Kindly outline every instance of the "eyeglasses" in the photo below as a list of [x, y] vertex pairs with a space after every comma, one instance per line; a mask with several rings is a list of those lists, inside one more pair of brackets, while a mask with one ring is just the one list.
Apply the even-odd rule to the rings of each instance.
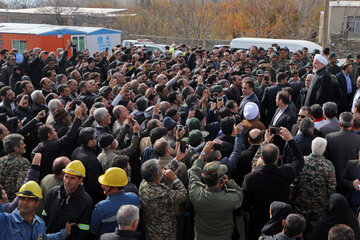
[[305, 118], [307, 116], [299, 114], [296, 116], [303, 118]]
[[10, 59], [10, 61], [16, 61], [16, 59]]

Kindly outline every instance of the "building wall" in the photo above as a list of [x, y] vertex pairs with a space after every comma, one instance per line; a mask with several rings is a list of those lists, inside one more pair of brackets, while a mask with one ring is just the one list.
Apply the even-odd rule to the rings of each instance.
[[76, 15], [76, 13], [72, 16], [61, 16], [58, 20], [55, 16], [55, 14], [45, 14], [40, 12], [36, 14], [21, 13], [5, 12], [0, 12], [0, 22], [21, 23], [49, 24], [60, 25], [90, 26], [95, 27], [97, 26], [102, 27], [110, 27], [113, 23], [113, 17], [107, 17], [84, 15]]
[[0, 33], [0, 48], [12, 49], [12, 40], [21, 40], [26, 41], [27, 52], [28, 51], [36, 47], [40, 47], [43, 51], [56, 51], [57, 48], [62, 47], [64, 50], [66, 47], [69, 40], [70, 42], [70, 35], [62, 35], [62, 39], [56, 35], [45, 36], [41, 36], [26, 34], [4, 34]]
[[332, 42], [331, 51], [337, 52], [336, 53], [339, 57], [340, 58], [345, 58], [348, 53], [353, 53], [356, 58], [356, 55], [360, 53], [360, 39], [345, 39], [343, 38], [343, 34], [332, 34], [331, 37], [331, 44]]
[[329, 10], [329, 34], [339, 34], [346, 30], [347, 20], [346, 16], [360, 16], [360, 8], [356, 7], [330, 7]]

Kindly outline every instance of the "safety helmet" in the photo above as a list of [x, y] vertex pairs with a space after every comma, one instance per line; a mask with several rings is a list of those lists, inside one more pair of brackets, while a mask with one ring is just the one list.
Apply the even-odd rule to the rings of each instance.
[[98, 180], [100, 184], [113, 187], [122, 187], [127, 185], [128, 181], [126, 172], [122, 169], [117, 167], [113, 167], [106, 170], [105, 174], [99, 176]]
[[39, 185], [34, 181], [28, 181], [28, 182], [21, 186], [22, 187], [18, 190], [20, 191], [16, 193], [17, 196], [22, 197], [26, 197], [42, 199], [43, 198], [42, 193], [42, 191]]
[[71, 162], [63, 169], [63, 172], [73, 175], [79, 176], [81, 177], [85, 177], [85, 168], [82, 162], [78, 160], [75, 160]]

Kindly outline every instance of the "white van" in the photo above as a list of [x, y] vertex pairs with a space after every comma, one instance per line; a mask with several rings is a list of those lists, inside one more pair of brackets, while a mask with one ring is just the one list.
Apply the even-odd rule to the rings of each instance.
[[252, 46], [262, 47], [266, 50], [274, 44], [276, 43], [282, 48], [286, 47], [288, 48], [290, 52], [296, 52], [297, 50], [301, 50], [305, 47], [307, 47], [310, 53], [315, 49], [322, 51], [322, 47], [319, 45], [315, 43], [309, 41], [303, 40], [281, 39], [258, 38], [236, 38], [231, 41], [230, 45], [231, 49], [243, 49], [247, 50]]

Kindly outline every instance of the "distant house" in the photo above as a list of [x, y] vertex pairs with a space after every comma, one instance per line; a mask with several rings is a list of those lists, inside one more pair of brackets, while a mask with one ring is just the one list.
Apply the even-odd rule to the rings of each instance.
[[61, 25], [90, 26], [95, 26], [110, 27], [113, 22], [114, 18], [123, 17], [128, 17], [134, 15], [128, 13], [128, 10], [124, 8], [119, 9], [113, 8], [88, 8], [66, 7], [43, 7], [41, 8], [35, 8], [13, 9], [0, 9], [0, 22], [25, 23], [50, 24]]
[[105, 51], [107, 47], [109, 49], [121, 43], [121, 31], [104, 28], [92, 27], [68, 26], [41, 24], [6, 23], [0, 23], [0, 49], [3, 48], [10, 49], [14, 48], [21, 52], [38, 47], [45, 51], [56, 51], [57, 48], [61, 48], [65, 49], [67, 45], [70, 41], [77, 45], [77, 50], [80, 51], [86, 48], [89, 49], [90, 53]]

